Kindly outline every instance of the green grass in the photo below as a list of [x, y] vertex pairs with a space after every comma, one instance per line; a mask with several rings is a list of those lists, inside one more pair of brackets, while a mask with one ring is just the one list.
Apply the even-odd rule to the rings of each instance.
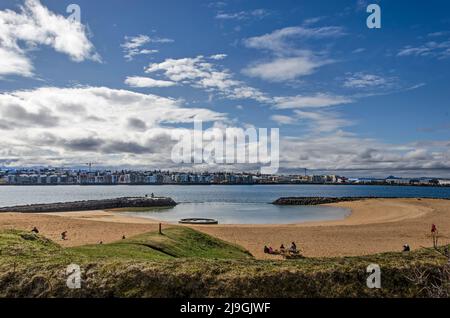
[[[408, 253], [387, 253], [357, 257], [327, 258], [307, 258], [295, 260], [277, 261], [255, 260], [243, 249], [186, 227], [172, 227], [164, 230], [164, 236], [154, 232], [148, 233], [110, 244], [92, 245], [73, 248], [63, 248], [41, 236], [19, 231], [0, 231], [0, 297], [284, 297], [430, 297], [429, 287], [441, 284], [440, 276], [448, 260], [434, 250], [424, 249]], [[83, 272], [83, 287], [79, 290], [67, 289], [65, 269], [71, 263], [79, 264]], [[382, 272], [382, 289], [376, 290], [366, 288], [366, 267], [372, 263], [380, 264]], [[425, 272], [424, 280], [418, 283], [411, 280], [414, 270]]]
[[229, 259], [243, 259], [252, 257], [249, 253], [240, 247], [225, 242], [205, 234], [196, 231], [186, 227], [172, 227], [164, 230], [163, 235], [161, 235], [157, 232], [150, 232], [111, 244], [91, 245], [68, 249], [73, 253], [88, 257], [92, 260], [107, 259], [146, 260], [152, 260], [178, 258], [206, 258]]
[[53, 257], [64, 254], [64, 249], [52, 241], [46, 238], [33, 233], [13, 230], [9, 230], [0, 232], [0, 263], [8, 262], [14, 259], [14, 262], [21, 263], [38, 262], [41, 260], [46, 260]]

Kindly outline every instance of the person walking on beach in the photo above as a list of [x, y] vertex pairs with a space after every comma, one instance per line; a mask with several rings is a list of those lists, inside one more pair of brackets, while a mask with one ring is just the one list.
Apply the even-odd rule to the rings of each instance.
[[65, 231], [61, 233], [61, 239], [63, 240], [67, 240], [67, 231]]
[[438, 244], [438, 233], [437, 226], [434, 224], [432, 224], [431, 229], [431, 233], [433, 240], [433, 247], [436, 248], [437, 248]]

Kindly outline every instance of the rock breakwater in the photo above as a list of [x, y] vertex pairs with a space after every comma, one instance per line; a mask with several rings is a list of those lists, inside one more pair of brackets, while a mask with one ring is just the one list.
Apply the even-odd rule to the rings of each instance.
[[173, 199], [165, 197], [123, 197], [121, 198], [79, 201], [39, 204], [35, 204], [0, 208], [0, 212], [38, 213], [41, 212], [60, 212], [79, 211], [98, 210], [122, 208], [133, 208], [156, 207], [169, 207], [174, 206], [177, 204]]

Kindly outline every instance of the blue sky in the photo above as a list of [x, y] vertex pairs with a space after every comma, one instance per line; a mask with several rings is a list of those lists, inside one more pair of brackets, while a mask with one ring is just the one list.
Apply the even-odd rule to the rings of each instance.
[[[352, 175], [450, 175], [450, 89], [450, 19], [447, 15], [450, 5], [444, 1], [223, 1], [89, 1], [41, 0], [23, 1], [3, 0], [0, 6], [0, 55], [5, 62], [0, 62], [0, 111], [3, 107], [0, 139], [6, 145], [0, 153], [0, 161], [7, 165], [32, 165], [37, 164], [68, 165], [83, 162], [88, 155], [106, 166], [121, 166], [175, 168], [167, 160], [167, 132], [182, 127], [192, 127], [188, 114], [202, 114], [207, 126], [280, 128], [283, 171], [300, 171], [303, 167]], [[367, 29], [368, 3], [379, 3], [382, 11], [382, 29]], [[72, 2], [81, 7], [81, 26], [72, 28], [61, 21], [67, 17], [66, 8]], [[139, 107], [145, 108], [148, 95], [157, 99], [158, 106], [149, 112], [140, 113]], [[19, 130], [11, 124], [22, 117], [30, 121], [43, 119], [43, 123], [25, 125]], [[110, 103], [120, 89], [120, 109], [95, 106]], [[108, 123], [86, 124], [86, 119], [111, 115]], [[146, 123], [133, 133], [126, 128], [144, 118]], [[30, 37], [19, 32], [28, 32], [30, 24], [37, 33]], [[109, 146], [97, 151], [100, 140]], [[142, 99], [142, 104], [136, 105], [133, 98]], [[133, 103], [133, 111], [126, 110]]]

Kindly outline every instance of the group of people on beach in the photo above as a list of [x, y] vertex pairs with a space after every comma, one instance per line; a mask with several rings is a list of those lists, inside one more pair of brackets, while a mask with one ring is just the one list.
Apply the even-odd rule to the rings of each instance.
[[294, 255], [298, 255], [300, 252], [295, 243], [296, 242], [292, 242], [290, 248], [288, 249], [285, 248], [284, 244], [281, 244], [279, 250], [275, 250], [270, 246], [264, 246], [264, 252], [265, 254], [280, 255], [287, 255], [285, 254]]
[[[61, 233], [61, 239], [63, 240], [67, 240], [67, 231], [65, 231]], [[36, 234], [39, 234], [39, 231], [37, 227], [35, 225], [31, 231], [32, 232]]]
[[[436, 248], [438, 247], [438, 240], [439, 236], [437, 226], [434, 224], [432, 224], [431, 227], [431, 235], [433, 243], [433, 247]], [[409, 252], [411, 249], [409, 245], [408, 244], [404, 244], [403, 248], [403, 252]]]
[[[275, 250], [270, 246], [264, 246], [264, 254], [281, 255], [299, 255], [300, 252], [295, 243], [296, 242], [292, 242], [290, 248], [288, 249], [285, 248], [284, 244], [281, 244], [279, 250]], [[431, 234], [433, 241], [433, 247], [436, 248], [438, 247], [438, 230], [436, 225], [432, 223], [431, 228]], [[407, 244], [403, 244], [403, 252], [407, 252], [411, 251], [411, 247]], [[67, 231], [61, 232], [61, 239], [65, 241], [67, 238]], [[39, 234], [39, 231], [37, 227], [32, 227], [34, 228], [30, 231], [36, 234]], [[122, 240], [126, 239], [125, 235], [123, 235]], [[101, 240], [99, 244], [104, 244]], [[153, 198], [153, 192], [152, 195]]]
[[[266, 254], [279, 255], [299, 255], [300, 251], [298, 250], [296, 245], [294, 241], [293, 243], [292, 241], [291, 246], [287, 251], [283, 243], [280, 247], [279, 250], [275, 250], [270, 246], [264, 246], [264, 253]], [[437, 226], [433, 223], [431, 226], [431, 235], [433, 242], [433, 247], [436, 248], [438, 247], [438, 236], [439, 238]], [[409, 252], [411, 251], [411, 247], [407, 243], [403, 245], [403, 247], [402, 251], [405, 252]]]

